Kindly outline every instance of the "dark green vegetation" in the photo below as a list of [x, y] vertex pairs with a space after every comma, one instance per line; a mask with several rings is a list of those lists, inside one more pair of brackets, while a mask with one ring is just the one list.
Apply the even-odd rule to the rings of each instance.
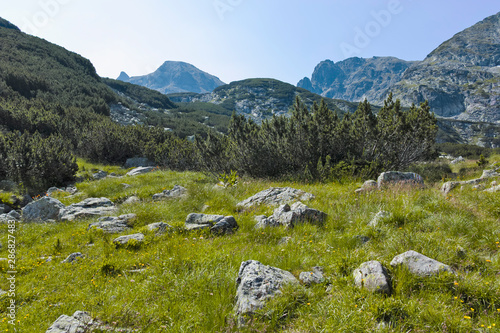
[[353, 175], [373, 176], [383, 169], [404, 169], [413, 163], [433, 157], [435, 136], [437, 131], [436, 120], [425, 103], [418, 107], [412, 106], [408, 112], [403, 112], [398, 101], [393, 102], [391, 95], [376, 117], [367, 102], [360, 103], [355, 114], [346, 114], [342, 117], [328, 109], [326, 103], [313, 104], [311, 111], [297, 98], [290, 118], [281, 116], [263, 122], [261, 126], [241, 115], [233, 115], [228, 136], [223, 136], [211, 133], [207, 140], [197, 141], [197, 146], [203, 157], [201, 161], [206, 169], [218, 172], [235, 169], [242, 174], [258, 177], [269, 177], [274, 178], [286, 175], [307, 181], [318, 180], [324, 181]]

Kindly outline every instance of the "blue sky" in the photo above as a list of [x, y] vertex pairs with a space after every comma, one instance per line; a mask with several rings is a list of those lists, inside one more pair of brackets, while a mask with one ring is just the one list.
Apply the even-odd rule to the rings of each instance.
[[445, 0], [254, 0], [124, 0], [120, 1], [102, 0], [0, 0], [0, 16], [17, 25], [25, 31], [76, 52], [91, 60], [101, 76], [116, 78], [122, 70], [132, 76], [150, 73], [167, 60], [186, 61], [226, 82], [256, 77], [270, 77], [294, 84], [305, 76], [310, 76], [315, 66], [321, 61], [327, 59], [339, 61], [349, 57], [395, 56], [407, 60], [421, 60], [440, 44], [462, 30], [500, 11], [499, 0]]

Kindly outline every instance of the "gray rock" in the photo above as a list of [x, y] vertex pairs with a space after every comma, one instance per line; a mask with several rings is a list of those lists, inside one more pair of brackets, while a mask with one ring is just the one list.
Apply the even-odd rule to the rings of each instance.
[[78, 189], [74, 186], [67, 186], [65, 190], [67, 192], [71, 195], [73, 195], [77, 193], [78, 191]]
[[156, 168], [152, 167], [137, 167], [127, 173], [127, 176], [134, 176], [144, 174], [151, 172]]
[[23, 220], [27, 222], [41, 222], [49, 220], [57, 220], [61, 211], [66, 207], [59, 200], [49, 197], [44, 197], [40, 199], [29, 204], [22, 209]]
[[0, 181], [0, 190], [4, 191], [9, 192], [13, 191], [17, 189], [17, 185], [15, 182], [8, 180], [4, 180]]
[[419, 185], [423, 185], [424, 183], [423, 179], [419, 174], [409, 172], [405, 172], [389, 171], [390, 172], [385, 172], [380, 175], [377, 182], [379, 188], [390, 185], [400, 184]]
[[62, 192], [66, 191], [63, 189], [61, 189], [56, 187], [52, 187], [48, 189], [46, 193], [47, 193], [48, 196], [52, 196], [53, 193]]
[[9, 212], [13, 210], [12, 209], [11, 207], [5, 204], [0, 204], [0, 214], [4, 214], [9, 213]]
[[378, 225], [379, 223], [386, 219], [390, 218], [393, 215], [389, 212], [385, 211], [379, 211], [374, 217], [368, 224], [368, 226], [373, 227], [379, 226]]
[[444, 183], [441, 188], [441, 190], [444, 194], [448, 194], [450, 192], [455, 188], [460, 185], [461, 185], [461, 182], [451, 181]]
[[285, 204], [276, 209], [271, 217], [261, 219], [256, 226], [256, 228], [264, 228], [270, 226], [276, 226], [283, 225], [290, 228], [297, 224], [307, 222], [315, 224], [322, 224], [326, 218], [327, 214], [318, 210], [310, 208], [300, 202], [297, 202], [291, 205]]
[[72, 263], [76, 261], [77, 259], [82, 258], [82, 259], [86, 257], [82, 254], [83, 253], [77, 252], [69, 255], [66, 259], [61, 262], [64, 263]]
[[364, 183], [362, 186], [363, 189], [370, 190], [376, 189], [378, 187], [378, 183], [376, 181], [372, 180], [369, 180], [365, 182]]
[[173, 227], [168, 224], [163, 222], [156, 222], [158, 223], [153, 223], [146, 226], [146, 228], [150, 231], [156, 232], [158, 234], [162, 234], [166, 232], [166, 230], [171, 228]]
[[126, 169], [130, 168], [145, 167], [154, 167], [155, 165], [155, 163], [151, 161], [147, 158], [143, 157], [136, 157], [134, 158], [130, 158], [126, 160], [125, 167]]
[[106, 198], [89, 198], [78, 203], [68, 206], [60, 212], [59, 219], [66, 221], [71, 221], [80, 218], [93, 217], [100, 216], [113, 213], [116, 209], [113, 202]]
[[281, 287], [286, 284], [290, 283], [294, 284], [298, 283], [297, 279], [289, 272], [273, 267], [264, 265], [258, 261], [250, 260], [242, 263], [239, 270], [238, 276], [236, 281], [237, 287], [235, 311], [238, 316], [246, 314], [252, 314], [256, 310], [262, 308], [267, 300], [273, 297], [277, 294], [281, 293]]
[[465, 162], [465, 159], [461, 156], [459, 157], [456, 159], [454, 159], [451, 163], [451, 164], [455, 164], [453, 165]]
[[483, 170], [483, 173], [481, 177], [479, 178], [484, 179], [485, 179], [497, 177], [500, 177], [500, 175], [497, 171], [496, 173], [497, 170]]
[[71, 317], [66, 315], [62, 315], [47, 329], [46, 333], [83, 333], [88, 332], [95, 328], [96, 324], [87, 312], [76, 311]]
[[103, 217], [99, 218], [98, 222], [90, 224], [88, 229], [94, 228], [101, 229], [106, 233], [112, 234], [119, 233], [123, 232], [132, 228], [132, 224], [136, 219], [136, 214], [128, 214], [115, 217]]
[[438, 274], [445, 271], [453, 273], [451, 267], [435, 260], [427, 257], [417, 252], [413, 251], [408, 251], [393, 258], [390, 264], [393, 267], [401, 265], [405, 266], [411, 273], [422, 277]]
[[392, 291], [391, 285], [390, 278], [385, 267], [383, 267], [381, 263], [377, 261], [370, 261], [364, 263], [357, 269], [353, 273], [355, 285], [361, 288], [364, 288], [371, 292], [381, 293], [385, 294], [390, 295]]
[[176, 184], [172, 190], [165, 190], [161, 193], [160, 193], [153, 195], [153, 200], [167, 199], [171, 199], [183, 197], [187, 195], [187, 189], [181, 186], [177, 185]]
[[324, 280], [323, 272], [323, 267], [317, 266], [318, 267], [314, 267], [312, 272], [304, 272], [300, 273], [299, 278], [300, 281], [306, 285], [317, 284], [321, 284]]
[[100, 180], [106, 178], [108, 174], [107, 173], [107, 172], [100, 170], [99, 171], [93, 174], [92, 175], [93, 179], [96, 180]]
[[499, 192], [500, 190], [500, 185], [499, 185], [492, 187], [484, 191], [487, 192], [492, 193]]
[[282, 237], [279, 242], [278, 245], [285, 245], [289, 243], [292, 239], [292, 237], [288, 236], [284, 237]]
[[214, 227], [213, 226], [217, 223], [225, 218], [223, 215], [211, 215], [192, 213], [187, 216], [185, 223], [185, 228], [188, 230], [195, 230]]
[[238, 224], [233, 216], [226, 216], [212, 227], [211, 228], [211, 232], [217, 234], [228, 234], [232, 233], [239, 228]]
[[126, 245], [131, 241], [138, 242], [136, 243], [141, 243], [143, 242], [145, 237], [144, 234], [140, 233], [135, 234], [122, 236], [121, 236], [113, 240], [113, 243], [117, 245]]
[[140, 200], [137, 196], [132, 196], [130, 197], [122, 203], [125, 205], [128, 205], [135, 204], [141, 201]]
[[13, 210], [6, 214], [1, 214], [0, 217], [0, 222], [5, 222], [12, 221], [12, 220], [17, 222], [21, 221], [21, 216], [17, 211]]
[[286, 203], [290, 203], [294, 201], [300, 200], [305, 201], [309, 200], [314, 199], [314, 195], [300, 190], [288, 187], [283, 188], [270, 188], [266, 190], [262, 191], [247, 199], [237, 204], [237, 208], [238, 207], [242, 209], [247, 209], [257, 205], [262, 205], [262, 204], [274, 206], [281, 205]]

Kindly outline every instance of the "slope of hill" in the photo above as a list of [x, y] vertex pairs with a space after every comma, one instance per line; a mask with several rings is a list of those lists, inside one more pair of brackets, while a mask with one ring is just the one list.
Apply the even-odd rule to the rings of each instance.
[[123, 71], [117, 79], [153, 89], [165, 94], [172, 93], [186, 92], [205, 93], [213, 91], [215, 88], [224, 84], [221, 80], [214, 76], [200, 70], [194, 66], [185, 62], [167, 61], [155, 71], [150, 74], [142, 76], [130, 77]]
[[415, 63], [402, 60], [392, 57], [375, 57], [368, 59], [354, 57], [335, 63], [329, 60], [324, 61], [317, 65], [310, 79], [306, 77], [297, 84], [298, 87], [302, 87], [325, 97], [341, 99], [351, 101], [362, 101], [367, 98], [369, 101], [380, 100], [381, 96], [385, 96], [386, 89], [400, 81], [406, 69]]

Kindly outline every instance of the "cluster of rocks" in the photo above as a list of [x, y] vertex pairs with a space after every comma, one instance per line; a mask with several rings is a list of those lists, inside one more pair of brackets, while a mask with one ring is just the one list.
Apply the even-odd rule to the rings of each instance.
[[[281, 293], [282, 287], [286, 284], [300, 284], [292, 273], [275, 267], [267, 266], [255, 260], [250, 260], [241, 263], [237, 279], [236, 303], [234, 309], [240, 325], [245, 324], [245, 317], [251, 316], [255, 311], [264, 307], [266, 301]], [[370, 261], [362, 264], [353, 272], [354, 283], [357, 287], [365, 289], [370, 292], [392, 295], [392, 283], [387, 269], [379, 261]], [[393, 268], [402, 267], [412, 274], [424, 278], [444, 272], [453, 273], [452, 269], [447, 265], [414, 251], [409, 251], [394, 257], [390, 264]], [[306, 286], [325, 282], [323, 267], [314, 267], [312, 272], [302, 272], [299, 276], [300, 281]]]
[[[484, 170], [482, 176], [479, 178], [466, 181], [451, 181], [447, 182], [442, 185], [441, 190], [444, 194], [447, 194], [457, 187], [464, 185], [472, 185], [476, 189], [484, 189], [484, 185], [481, 185], [486, 182], [492, 178], [500, 177], [500, 173], [498, 173], [500, 168], [489, 170]], [[490, 189], [486, 189], [485, 191], [490, 192], [495, 192], [500, 191], [500, 187], [498, 186], [496, 182], [493, 182]]]
[[325, 221], [327, 214], [318, 210], [310, 208], [301, 202], [297, 202], [291, 205], [287, 204], [282, 205], [274, 211], [273, 215], [269, 217], [263, 215], [256, 217], [257, 223], [256, 228], [263, 228], [283, 225], [288, 228], [292, 228], [297, 224], [308, 222], [320, 225]]
[[407, 172], [389, 171], [390, 172], [385, 172], [379, 175], [377, 181], [371, 180], [366, 181], [361, 188], [357, 189], [355, 192], [359, 194], [382, 188], [393, 185], [404, 185], [419, 186], [423, 186], [424, 184], [423, 178], [419, 175], [411, 172]]

